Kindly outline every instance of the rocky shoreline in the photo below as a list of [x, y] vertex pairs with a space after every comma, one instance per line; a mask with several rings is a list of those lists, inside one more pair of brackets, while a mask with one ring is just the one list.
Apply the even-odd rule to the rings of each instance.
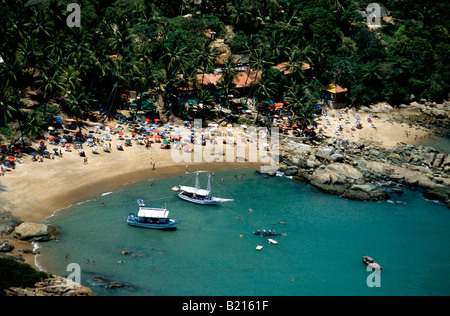
[[[37, 253], [26, 246], [17, 249], [18, 244], [23, 242], [27, 245], [32, 246], [31, 242], [38, 241], [47, 241], [56, 239], [59, 231], [56, 227], [39, 223], [21, 222], [9, 212], [0, 213], [0, 258], [9, 258], [21, 263], [25, 264], [25, 260], [24, 256], [30, 256], [34, 257]], [[6, 290], [5, 294], [8, 296], [93, 296], [92, 290], [59, 276], [54, 276], [44, 279], [38, 282], [32, 287], [12, 287]]]
[[[425, 198], [444, 202], [450, 209], [450, 154], [439, 151], [429, 146], [416, 146], [412, 144], [399, 143], [394, 148], [388, 149], [374, 142], [361, 140], [353, 141], [343, 137], [325, 137], [310, 139], [280, 135], [280, 162], [279, 171], [299, 181], [306, 182], [327, 193], [338, 195], [345, 198], [363, 201], [376, 201], [389, 198], [387, 191], [383, 188], [383, 184], [392, 186], [392, 183], [423, 189]], [[397, 120], [401, 115], [402, 123], [414, 124], [421, 121], [427, 128], [441, 130], [449, 126], [450, 118], [450, 103], [446, 101], [445, 105], [428, 104], [413, 104], [413, 108], [408, 108], [393, 116], [393, 120]], [[389, 106], [375, 108], [363, 108], [365, 112], [375, 113], [394, 110]]]

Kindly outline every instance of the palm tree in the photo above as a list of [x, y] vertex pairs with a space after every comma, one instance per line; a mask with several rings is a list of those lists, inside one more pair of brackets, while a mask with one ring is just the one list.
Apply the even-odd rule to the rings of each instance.
[[235, 92], [236, 85], [234, 82], [237, 72], [236, 67], [235, 69], [236, 64], [232, 55], [226, 57], [224, 63], [224, 67], [222, 67], [222, 75], [218, 83], [218, 87], [222, 90], [225, 97], [225, 105], [229, 108], [229, 95]]
[[80, 74], [80, 71], [73, 66], [69, 65], [63, 69], [62, 72], [62, 77], [64, 81], [63, 81], [65, 88], [63, 95], [66, 95], [67, 91], [72, 91], [76, 89], [81, 83], [81, 79], [79, 78]]
[[28, 136], [31, 140], [35, 138], [42, 135], [45, 131], [47, 124], [43, 118], [42, 113], [37, 111], [31, 111], [23, 114], [20, 120], [20, 125], [24, 135]]
[[183, 65], [181, 69], [182, 75], [182, 81], [184, 86], [188, 89], [192, 88], [197, 89], [197, 83], [198, 85], [197, 77], [198, 71], [196, 66], [194, 62], [188, 62]]
[[13, 63], [7, 60], [0, 64], [0, 80], [4, 85], [6, 87], [15, 87], [19, 88], [24, 85], [23, 68], [23, 64], [18, 59], [14, 59]]
[[38, 46], [38, 41], [35, 37], [27, 36], [18, 45], [18, 54], [19, 60], [25, 68], [32, 68], [31, 76], [33, 77], [35, 73], [35, 70], [39, 60], [43, 55], [43, 53]]
[[168, 48], [166, 53], [161, 57], [162, 62], [169, 67], [177, 68], [181, 68], [184, 64], [187, 58], [186, 53], [186, 47], [182, 47], [179, 45], [174, 45], [174, 47], [170, 47]]
[[202, 105], [202, 109], [201, 114], [204, 119], [210, 111], [210, 107], [209, 106], [212, 101], [214, 101], [214, 97], [211, 94], [209, 90], [200, 90], [197, 95], [200, 104], [201, 103]]
[[292, 111], [292, 115], [295, 116], [296, 115], [303, 123], [305, 127], [312, 124], [314, 120], [316, 110], [313, 101], [317, 96], [315, 91], [317, 87], [313, 84], [298, 84], [290, 88], [287, 99], [290, 103], [288, 108]]
[[92, 99], [90, 94], [83, 91], [73, 91], [69, 96], [69, 97], [62, 102], [62, 110], [71, 117], [75, 117], [80, 133], [81, 131], [81, 126], [79, 123], [79, 119], [85, 111], [90, 111], [90, 106]]
[[155, 74], [155, 82], [160, 90], [163, 94], [164, 107], [167, 111], [170, 107], [171, 97], [175, 89], [179, 86], [182, 81], [179, 69], [169, 67], [163, 68], [158, 70]]
[[248, 9], [248, 5], [247, 0], [234, 0], [233, 5], [231, 10], [230, 19], [232, 25], [237, 25], [235, 26], [241, 27], [245, 26], [250, 20], [251, 18], [251, 14], [249, 10]]
[[65, 91], [66, 87], [64, 83], [64, 78], [61, 72], [61, 70], [55, 62], [49, 67], [41, 71], [40, 75], [36, 81], [37, 90], [39, 94], [43, 97], [44, 107], [44, 118], [46, 115], [46, 113], [48, 102], [52, 99], [60, 97]]
[[70, 51], [72, 46], [71, 46], [67, 40], [67, 35], [64, 31], [60, 30], [50, 34], [50, 35], [49, 39], [45, 42], [46, 45], [44, 49], [46, 56], [51, 56], [52, 59], [59, 59], [63, 57]]
[[[256, 72], [257, 77], [259, 73], [262, 73], [263, 69], [264, 69], [272, 64], [267, 53], [264, 48], [265, 47], [260, 46], [259, 48], [253, 49], [249, 48], [248, 52], [249, 54], [249, 69], [251, 69]], [[248, 102], [249, 97], [252, 92], [252, 91], [253, 86], [250, 90], [249, 94], [247, 96], [247, 101], [245, 102]], [[247, 81], [249, 77], [250, 73], [248, 70], [245, 86], [247, 85]]]
[[12, 119], [14, 114], [19, 112], [20, 108], [24, 106], [23, 102], [20, 99], [20, 92], [16, 89], [11, 89], [3, 87], [0, 91], [0, 126], [6, 123]]
[[216, 59], [218, 57], [220, 53], [217, 48], [213, 47], [208, 39], [204, 40], [199, 49], [196, 49], [193, 54], [197, 65], [201, 68], [203, 72], [202, 76], [201, 89], [203, 89], [204, 77], [209, 67], [213, 66]]

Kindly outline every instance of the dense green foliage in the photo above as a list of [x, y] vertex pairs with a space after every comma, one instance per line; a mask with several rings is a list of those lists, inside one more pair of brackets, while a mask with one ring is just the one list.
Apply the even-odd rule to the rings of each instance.
[[[438, 102], [447, 97], [449, 92], [450, 52], [448, 15], [450, 4], [446, 1], [404, 0], [386, 0], [378, 2], [388, 12], [391, 22], [383, 22], [383, 28], [371, 30], [358, 10], [364, 10], [371, 1], [335, 0], [203, 0], [199, 5], [192, 0], [184, 0], [184, 6], [177, 0], [78, 0], [81, 7], [81, 27], [69, 28], [66, 24], [68, 0], [57, 0], [34, 1], [0, 0], [2, 15], [0, 26], [0, 55], [4, 61], [0, 66], [0, 126], [14, 120], [19, 120], [24, 133], [34, 134], [30, 127], [30, 119], [47, 119], [51, 103], [61, 104], [61, 110], [77, 118], [101, 105], [111, 114], [118, 107], [121, 94], [128, 89], [140, 93], [153, 89], [159, 91], [167, 106], [173, 101], [175, 89], [179, 87], [193, 88], [199, 93], [204, 89], [194, 80], [197, 74], [205, 75], [215, 69], [214, 60], [218, 54], [204, 34], [212, 30], [217, 38], [224, 38], [232, 53], [248, 55], [251, 68], [264, 72], [258, 85], [239, 91], [245, 96], [254, 95], [259, 99], [292, 100], [292, 110], [299, 110], [317, 98], [320, 86], [335, 82], [349, 89], [349, 101], [354, 104], [367, 104], [385, 100], [393, 104], [410, 102], [412, 94], [417, 99], [432, 99]], [[27, 109], [22, 99], [26, 87], [35, 88], [40, 109]], [[224, 92], [236, 92], [232, 84], [233, 73], [221, 78], [220, 87]], [[282, 78], [270, 67], [288, 61], [290, 73]], [[311, 65], [310, 70], [302, 70], [302, 62]], [[235, 36], [230, 36], [226, 26], [230, 28]]]
[[4, 258], [0, 258], [0, 296], [5, 296], [4, 290], [5, 290], [11, 287], [31, 287], [37, 282], [50, 276], [44, 272], [40, 272], [33, 268], [29, 265], [20, 263], [12, 259]]

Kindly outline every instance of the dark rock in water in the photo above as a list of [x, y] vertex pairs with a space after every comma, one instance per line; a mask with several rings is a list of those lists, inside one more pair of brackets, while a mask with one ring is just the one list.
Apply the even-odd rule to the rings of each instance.
[[0, 252], [11, 252], [14, 248], [14, 246], [10, 244], [5, 241], [1, 242], [0, 243]]
[[318, 182], [314, 180], [310, 182], [312, 185], [326, 193], [331, 194], [338, 195], [345, 198], [354, 200], [363, 201], [377, 201], [385, 199], [390, 197], [385, 190], [376, 188], [373, 184], [355, 185], [350, 186], [345, 184], [326, 184]]
[[93, 277], [91, 280], [93, 284], [94, 285], [101, 286], [106, 289], [110, 289], [121, 288], [125, 286], [124, 284], [118, 282], [112, 281], [106, 278], [100, 277]]
[[438, 189], [432, 189], [424, 193], [424, 197], [430, 200], [435, 200], [443, 202], [448, 204], [450, 201], [450, 190]]
[[6, 233], [4, 234], [9, 234], [14, 231], [15, 228], [18, 224], [19, 226], [19, 220], [8, 213], [2, 213], [4, 214], [0, 214], [0, 234]]
[[298, 171], [298, 167], [296, 166], [292, 166], [288, 167], [284, 172], [284, 175], [287, 176], [293, 176], [297, 175]]

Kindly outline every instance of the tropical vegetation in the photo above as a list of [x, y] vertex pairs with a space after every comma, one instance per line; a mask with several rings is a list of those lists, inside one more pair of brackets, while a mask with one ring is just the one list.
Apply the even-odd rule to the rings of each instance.
[[[17, 122], [23, 135], [35, 136], [52, 118], [54, 108], [78, 120], [90, 112], [103, 107], [110, 117], [120, 108], [122, 94], [134, 90], [139, 95], [147, 91], [154, 91], [162, 97], [164, 107], [169, 110], [176, 102], [178, 89], [190, 90], [200, 99], [208, 103], [218, 98], [204, 86], [205, 75], [214, 71], [219, 53], [211, 37], [223, 39], [231, 54], [225, 61], [217, 87], [222, 95], [237, 94], [247, 99], [289, 101], [289, 109], [309, 121], [312, 103], [319, 98], [320, 87], [333, 82], [347, 88], [349, 105], [358, 105], [384, 101], [394, 104], [407, 103], [412, 100], [431, 99], [438, 102], [449, 96], [450, 52], [448, 12], [450, 4], [446, 1], [404, 0], [385, 0], [379, 2], [389, 18], [378, 29], [370, 29], [361, 13], [371, 1], [337, 0], [110, 0], [78, 0], [81, 7], [81, 27], [68, 27], [66, 21], [69, 14], [66, 9], [71, 0], [0, 0], [2, 19], [0, 26], [0, 125], [3, 131], [11, 122]], [[249, 68], [262, 73], [256, 84], [248, 85], [249, 69], [244, 89], [237, 90], [233, 82], [236, 75], [232, 55], [247, 55]], [[289, 71], [283, 73], [273, 67], [284, 62]], [[226, 106], [229, 101], [227, 97], [221, 101]], [[308, 70], [303, 68], [302, 64], [309, 64]]]

